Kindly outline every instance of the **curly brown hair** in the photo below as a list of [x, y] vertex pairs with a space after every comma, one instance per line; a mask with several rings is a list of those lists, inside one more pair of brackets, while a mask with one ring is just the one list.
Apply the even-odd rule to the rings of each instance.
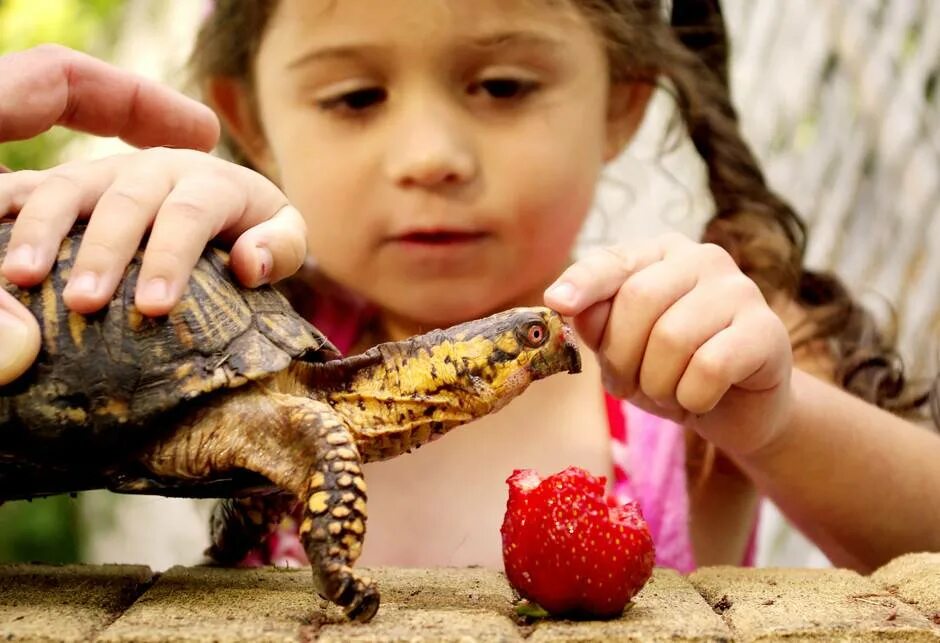
[[[803, 311], [803, 321], [790, 332], [795, 349], [810, 346], [826, 355], [832, 379], [857, 396], [895, 412], [913, 412], [928, 405], [928, 389], [916, 390], [908, 382], [889, 337], [835, 276], [806, 270], [803, 266], [806, 233], [804, 224], [791, 207], [768, 186], [758, 161], [742, 137], [729, 86], [729, 45], [719, 0], [673, 0], [668, 17], [662, 0], [571, 0], [606, 40], [612, 81], [668, 85], [694, 146], [705, 163], [716, 210], [704, 229], [703, 240], [725, 247], [745, 273], [757, 283], [771, 304], [785, 297]], [[253, 86], [253, 62], [267, 24], [278, 4], [277, 0], [216, 0], [214, 9], [200, 29], [191, 59], [195, 80], [200, 86], [210, 77], [231, 77]], [[940, 427], [940, 409], [936, 409], [940, 378], [933, 389], [934, 420]], [[234, 145], [227, 146], [233, 160], [250, 165]]]

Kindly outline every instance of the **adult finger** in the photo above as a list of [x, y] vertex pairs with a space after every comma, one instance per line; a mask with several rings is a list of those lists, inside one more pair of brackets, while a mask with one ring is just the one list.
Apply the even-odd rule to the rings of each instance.
[[0, 288], [0, 385], [6, 384], [14, 380], [26, 370], [35, 359], [39, 351], [40, 341], [40, 334], [37, 322], [28, 311], [12, 296], [4, 290]]
[[[211, 150], [218, 141], [220, 128], [218, 119], [208, 107], [169, 88], [112, 66], [85, 54], [57, 45], [42, 45], [35, 48], [0, 57], [0, 141], [30, 138], [57, 124], [98, 135], [117, 136], [137, 147], [164, 146]], [[23, 104], [28, 95], [29, 104]]]

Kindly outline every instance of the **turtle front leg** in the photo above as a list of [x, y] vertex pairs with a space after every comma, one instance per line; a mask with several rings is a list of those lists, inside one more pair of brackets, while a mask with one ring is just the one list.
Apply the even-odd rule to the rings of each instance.
[[369, 621], [378, 609], [379, 595], [371, 580], [356, 573], [351, 567], [361, 553], [366, 521], [366, 487], [361, 474], [359, 454], [349, 430], [329, 405], [313, 399], [272, 392], [256, 385], [252, 390], [240, 389], [197, 411], [177, 427], [172, 436], [147, 453], [144, 459], [146, 465], [158, 475], [207, 478], [242, 469], [261, 474], [282, 490], [298, 498], [304, 506], [299, 535], [312, 567], [315, 586], [321, 596], [343, 607], [349, 619]]

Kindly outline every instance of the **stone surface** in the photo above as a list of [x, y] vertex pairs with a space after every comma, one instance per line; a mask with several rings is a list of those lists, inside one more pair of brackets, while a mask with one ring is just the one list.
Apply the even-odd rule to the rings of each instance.
[[250, 569], [227, 569], [208, 567], [174, 567], [163, 574], [152, 587], [102, 634], [99, 640], [107, 643], [172, 641], [187, 642], [231, 641], [292, 642], [298, 640], [302, 626], [319, 620], [324, 612], [319, 606], [321, 602], [313, 592], [310, 572], [306, 570]]
[[882, 587], [919, 611], [940, 630], [940, 553], [917, 553], [902, 556], [890, 562], [872, 574], [871, 579]]
[[690, 575], [689, 579], [715, 611], [721, 615], [732, 630], [735, 640], [748, 641], [780, 640], [871, 641], [881, 640], [936, 641], [936, 634], [930, 622], [910, 606], [885, 591], [870, 579], [848, 570], [838, 569], [752, 569], [725, 567], [702, 568]]
[[605, 622], [595, 621], [576, 622], [570, 621], [546, 621], [536, 625], [529, 641], [541, 643], [551, 641], [655, 641], [659, 640], [680, 641], [730, 641], [731, 634], [720, 617], [713, 612], [709, 606], [686, 579], [672, 570], [656, 569], [652, 578], [635, 598], [634, 603], [621, 618]]
[[152, 578], [151, 569], [143, 566], [112, 565], [88, 567], [81, 566], [25, 565], [0, 565], [0, 639], [11, 641], [87, 641], [121, 615], [147, 587]]
[[322, 625], [318, 631], [309, 630], [306, 639], [321, 642], [340, 643], [348, 641], [377, 641], [442, 642], [502, 641], [507, 642], [524, 640], [514, 622], [506, 616], [483, 610], [422, 608], [418, 609], [393, 604], [383, 606], [373, 620], [365, 625], [344, 623]]
[[377, 581], [383, 600], [377, 616], [368, 624], [348, 623], [340, 610], [316, 596], [309, 570], [177, 567], [155, 577], [146, 566], [0, 566], [0, 640], [24, 641], [175, 642], [452, 641], [529, 641], [541, 643], [581, 641], [873, 641], [877, 640], [940, 641], [940, 627], [931, 622], [940, 603], [940, 553], [902, 556], [867, 578], [846, 570], [704, 568], [687, 577], [659, 568], [622, 617], [607, 621], [525, 620], [515, 614], [515, 595], [500, 572], [477, 568], [417, 569], [382, 568], [361, 570]]

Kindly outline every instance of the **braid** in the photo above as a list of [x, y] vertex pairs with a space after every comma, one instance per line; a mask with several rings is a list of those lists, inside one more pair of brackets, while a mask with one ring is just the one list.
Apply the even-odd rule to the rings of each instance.
[[[666, 34], [659, 34], [659, 55], [666, 55], [662, 67], [677, 88], [679, 106], [696, 149], [708, 166], [709, 185], [716, 204], [716, 214], [706, 225], [703, 240], [718, 243], [731, 253], [743, 270], [757, 282], [769, 299], [776, 294], [787, 294], [807, 312], [806, 322], [801, 325], [802, 335], [793, 338], [796, 346], [823, 339], [828, 346], [835, 366], [833, 378], [845, 388], [863, 399], [893, 411], [910, 411], [925, 404], [928, 392], [908, 390], [902, 362], [892, 348], [893, 338], [886, 338], [868, 311], [855, 302], [837, 276], [804, 270], [805, 226], [793, 209], [768, 186], [758, 163], [740, 134], [737, 115], [731, 102], [728, 74], [728, 42], [719, 0], [674, 0], [671, 15], [674, 37], [682, 44], [681, 51], [669, 44]], [[940, 415], [934, 407], [935, 422], [940, 423]], [[935, 390], [933, 406], [938, 406]]]

